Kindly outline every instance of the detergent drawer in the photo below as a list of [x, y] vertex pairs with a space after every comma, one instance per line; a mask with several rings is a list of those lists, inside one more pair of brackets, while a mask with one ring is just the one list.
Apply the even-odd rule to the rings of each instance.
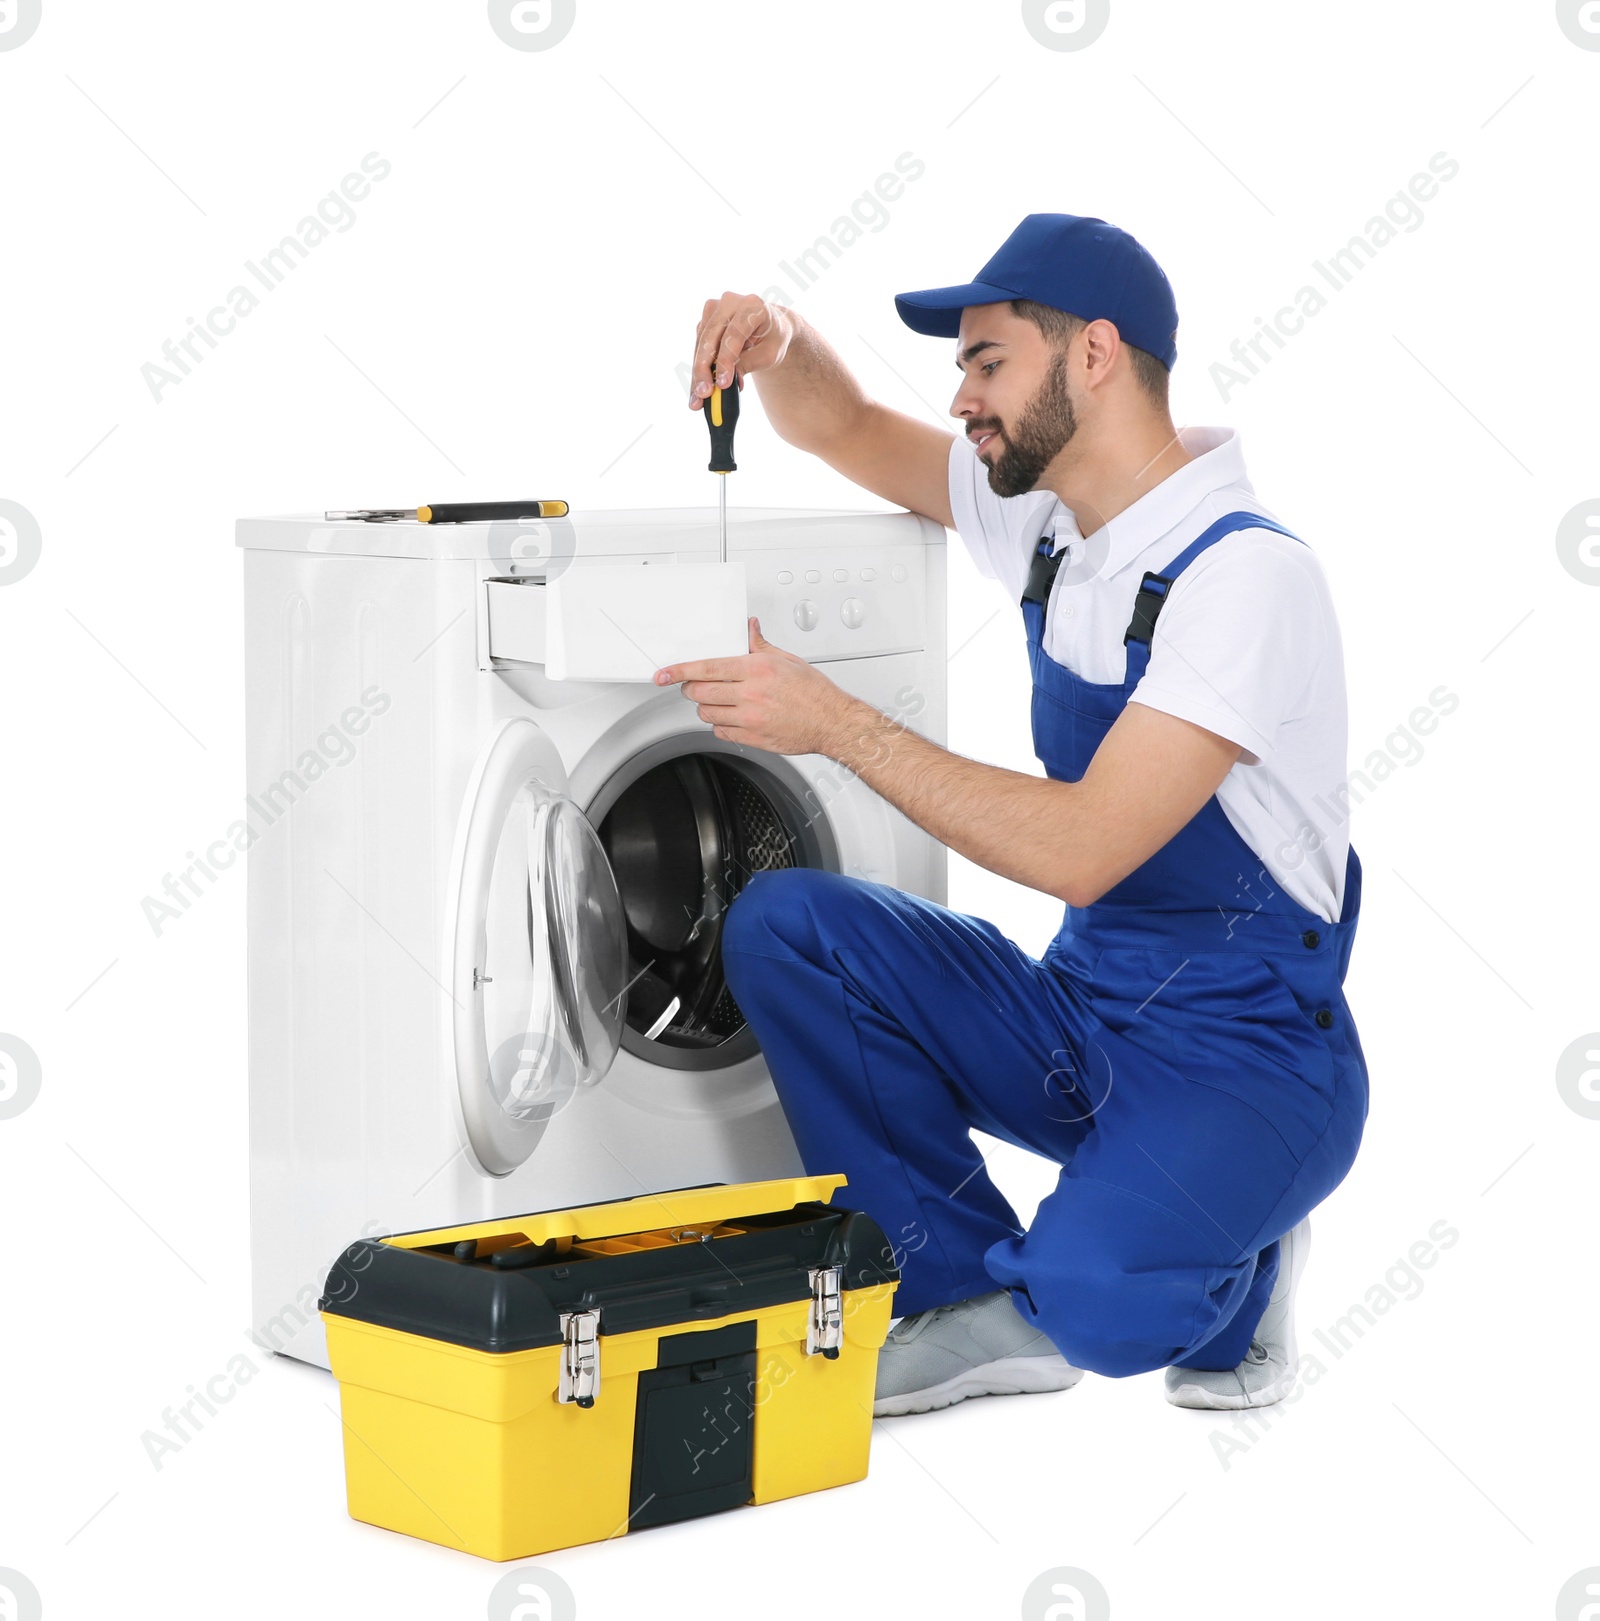
[[711, 560], [659, 562], [629, 560], [578, 563], [537, 584], [503, 580], [487, 581], [489, 650], [492, 658], [543, 663], [551, 680], [649, 682], [661, 666], [703, 659], [740, 656], [748, 652], [747, 589], [744, 564]]
[[486, 585], [488, 616], [488, 642], [491, 658], [542, 664], [546, 662], [547, 588], [543, 580], [515, 581], [490, 580]]

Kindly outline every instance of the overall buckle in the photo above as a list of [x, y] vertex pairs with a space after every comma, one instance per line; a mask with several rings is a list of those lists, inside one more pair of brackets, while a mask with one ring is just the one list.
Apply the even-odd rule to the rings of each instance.
[[1052, 555], [1047, 549], [1051, 537], [1046, 537], [1034, 554], [1025, 588], [1019, 601], [1019, 606], [1030, 601], [1037, 603], [1042, 609], [1046, 606], [1056, 576], [1066, 556], [1066, 547]]
[[1124, 646], [1136, 642], [1150, 644], [1157, 619], [1173, 579], [1146, 570], [1137, 594], [1131, 620], [1124, 637]]

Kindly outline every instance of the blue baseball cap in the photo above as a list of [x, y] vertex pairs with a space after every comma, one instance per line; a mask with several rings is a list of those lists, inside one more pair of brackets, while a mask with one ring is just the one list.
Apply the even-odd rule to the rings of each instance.
[[1170, 370], [1176, 359], [1177, 310], [1171, 286], [1157, 262], [1134, 237], [1098, 218], [1036, 212], [1027, 216], [970, 283], [896, 295], [896, 309], [908, 326], [924, 335], [956, 337], [963, 308], [1026, 298], [1089, 321], [1104, 318], [1114, 324], [1123, 340], [1157, 357]]

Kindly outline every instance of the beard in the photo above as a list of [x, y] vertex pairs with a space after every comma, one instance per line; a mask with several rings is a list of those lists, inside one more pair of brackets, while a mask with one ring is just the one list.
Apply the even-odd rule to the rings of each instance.
[[1000, 434], [1006, 448], [988, 467], [988, 485], [997, 496], [1010, 497], [1034, 491], [1047, 468], [1076, 432], [1078, 426], [1068, 390], [1066, 357], [1061, 352], [1053, 355], [1043, 383], [1018, 416], [1013, 432], [1003, 432], [996, 418], [969, 424], [969, 429], [992, 428]]

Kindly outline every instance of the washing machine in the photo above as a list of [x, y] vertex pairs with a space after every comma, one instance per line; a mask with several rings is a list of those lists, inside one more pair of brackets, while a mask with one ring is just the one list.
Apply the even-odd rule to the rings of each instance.
[[[435, 1227], [707, 1183], [793, 1176], [804, 1170], [755, 1038], [722, 977], [721, 915], [753, 872], [794, 865], [821, 867], [946, 900], [945, 849], [843, 767], [821, 756], [783, 756], [717, 739], [678, 689], [636, 680], [554, 679], [545, 655], [553, 588], [571, 570], [622, 566], [662, 570], [719, 560], [716, 513], [711, 509], [576, 512], [561, 520], [510, 524], [327, 521], [306, 515], [243, 519], [247, 814], [234, 843], [248, 847], [249, 1096], [254, 1335], [261, 1348], [327, 1366], [317, 1299], [331, 1263], [357, 1236]], [[837, 684], [935, 742], [946, 738], [945, 531], [914, 514], [749, 509], [729, 513], [727, 561], [743, 565], [748, 604], [768, 639], [822, 667]]]

